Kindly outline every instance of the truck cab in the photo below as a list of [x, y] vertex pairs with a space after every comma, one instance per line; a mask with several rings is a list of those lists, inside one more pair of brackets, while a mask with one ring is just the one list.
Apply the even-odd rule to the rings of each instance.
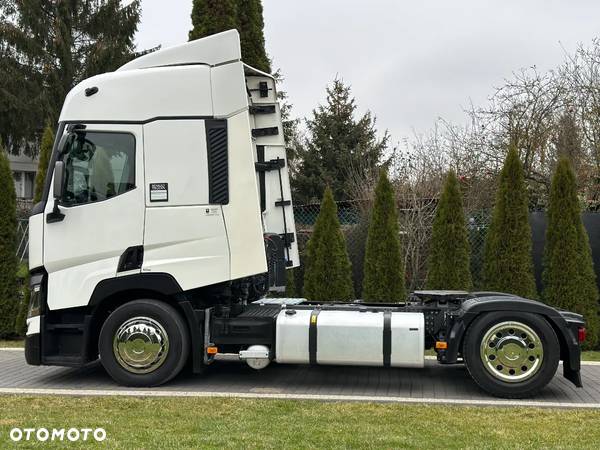
[[74, 88], [64, 102], [42, 202], [36, 205], [30, 219], [30, 266], [35, 307], [28, 318], [28, 342], [43, 333], [44, 345], [32, 345], [33, 358], [46, 362], [78, 364], [95, 357], [83, 348], [92, 310], [116, 295], [123, 299], [144, 291], [155, 296], [210, 288], [219, 301], [245, 302], [255, 300], [271, 290], [282, 290], [285, 285], [285, 270], [299, 264], [282, 124], [274, 78], [242, 63], [238, 33], [234, 30], [137, 58], [114, 72], [89, 78]]

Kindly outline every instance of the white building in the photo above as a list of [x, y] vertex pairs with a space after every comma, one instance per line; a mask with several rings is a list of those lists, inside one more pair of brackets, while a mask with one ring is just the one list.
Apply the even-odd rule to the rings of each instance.
[[31, 200], [34, 194], [35, 178], [38, 166], [38, 159], [22, 154], [17, 155], [9, 154], [8, 157], [14, 180], [17, 199], [27, 200]]

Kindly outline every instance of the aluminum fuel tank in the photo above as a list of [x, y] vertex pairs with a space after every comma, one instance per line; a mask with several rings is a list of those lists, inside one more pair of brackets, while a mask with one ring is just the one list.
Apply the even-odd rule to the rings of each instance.
[[276, 325], [276, 361], [280, 363], [294, 363], [299, 364], [308, 363], [346, 365], [409, 367], [422, 367], [424, 363], [424, 318], [423, 313], [387, 311], [369, 311], [367, 307], [364, 311], [285, 309], [278, 315]]

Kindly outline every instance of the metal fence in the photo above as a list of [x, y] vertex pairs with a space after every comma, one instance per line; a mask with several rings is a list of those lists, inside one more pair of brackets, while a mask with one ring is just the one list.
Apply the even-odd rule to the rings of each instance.
[[28, 219], [19, 218], [17, 222], [17, 231], [16, 235], [17, 247], [17, 253], [16, 253], [19, 263], [27, 261], [28, 257], [29, 237], [28, 233], [29, 229]]
[[[436, 202], [429, 202], [426, 207], [408, 208], [399, 208], [399, 227], [404, 251], [406, 270], [406, 286], [410, 290], [423, 288], [426, 280], [428, 249]], [[353, 280], [356, 294], [359, 298], [362, 292], [363, 265], [368, 226], [369, 206], [361, 201], [337, 202], [339, 220], [345, 237], [349, 257], [352, 264]], [[471, 250], [471, 272], [475, 289], [483, 289], [482, 278], [485, 239], [491, 218], [491, 210], [483, 210], [468, 213], [466, 218]], [[294, 205], [294, 212], [300, 256], [301, 266], [293, 271], [294, 295], [302, 296], [303, 272], [303, 264], [306, 245], [312, 234], [320, 208], [320, 204]], [[545, 213], [539, 211], [530, 213], [530, 220], [532, 231], [532, 256], [538, 290], [542, 289], [542, 267], [546, 225]], [[589, 238], [598, 284], [600, 289], [600, 213], [586, 211], [582, 216]], [[16, 241], [18, 262], [28, 262], [29, 237], [28, 220], [29, 208], [23, 208], [18, 211]]]
[[[411, 290], [423, 288], [426, 280], [429, 243], [436, 202], [430, 203], [423, 207], [413, 208], [399, 208], [399, 227], [404, 251], [406, 271], [406, 287]], [[349, 257], [352, 264], [353, 278], [356, 295], [360, 297], [362, 291], [363, 265], [368, 228], [369, 208], [360, 201], [338, 203], [338, 218], [345, 237]], [[472, 212], [466, 216], [471, 250], [471, 269], [475, 288], [481, 287], [481, 279], [485, 239], [491, 215], [489, 210]], [[320, 208], [319, 204], [293, 206], [301, 261], [303, 262], [306, 245], [312, 234]], [[302, 295], [303, 266], [294, 271], [294, 294]]]

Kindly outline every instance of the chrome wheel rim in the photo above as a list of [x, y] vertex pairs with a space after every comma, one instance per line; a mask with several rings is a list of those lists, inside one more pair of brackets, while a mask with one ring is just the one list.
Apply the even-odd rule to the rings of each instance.
[[543, 345], [539, 336], [533, 329], [523, 323], [512, 321], [507, 321], [495, 325], [488, 330], [481, 341], [480, 354], [484, 366], [493, 377], [506, 382], [521, 382], [534, 376], [541, 368], [544, 354]]
[[164, 362], [168, 354], [169, 346], [169, 341], [167, 333], [160, 323], [151, 318], [145, 317], [136, 317], [127, 320], [120, 326], [115, 334], [113, 341], [113, 352], [117, 361], [123, 368], [132, 373], [141, 374], [149, 373], [159, 368]]

